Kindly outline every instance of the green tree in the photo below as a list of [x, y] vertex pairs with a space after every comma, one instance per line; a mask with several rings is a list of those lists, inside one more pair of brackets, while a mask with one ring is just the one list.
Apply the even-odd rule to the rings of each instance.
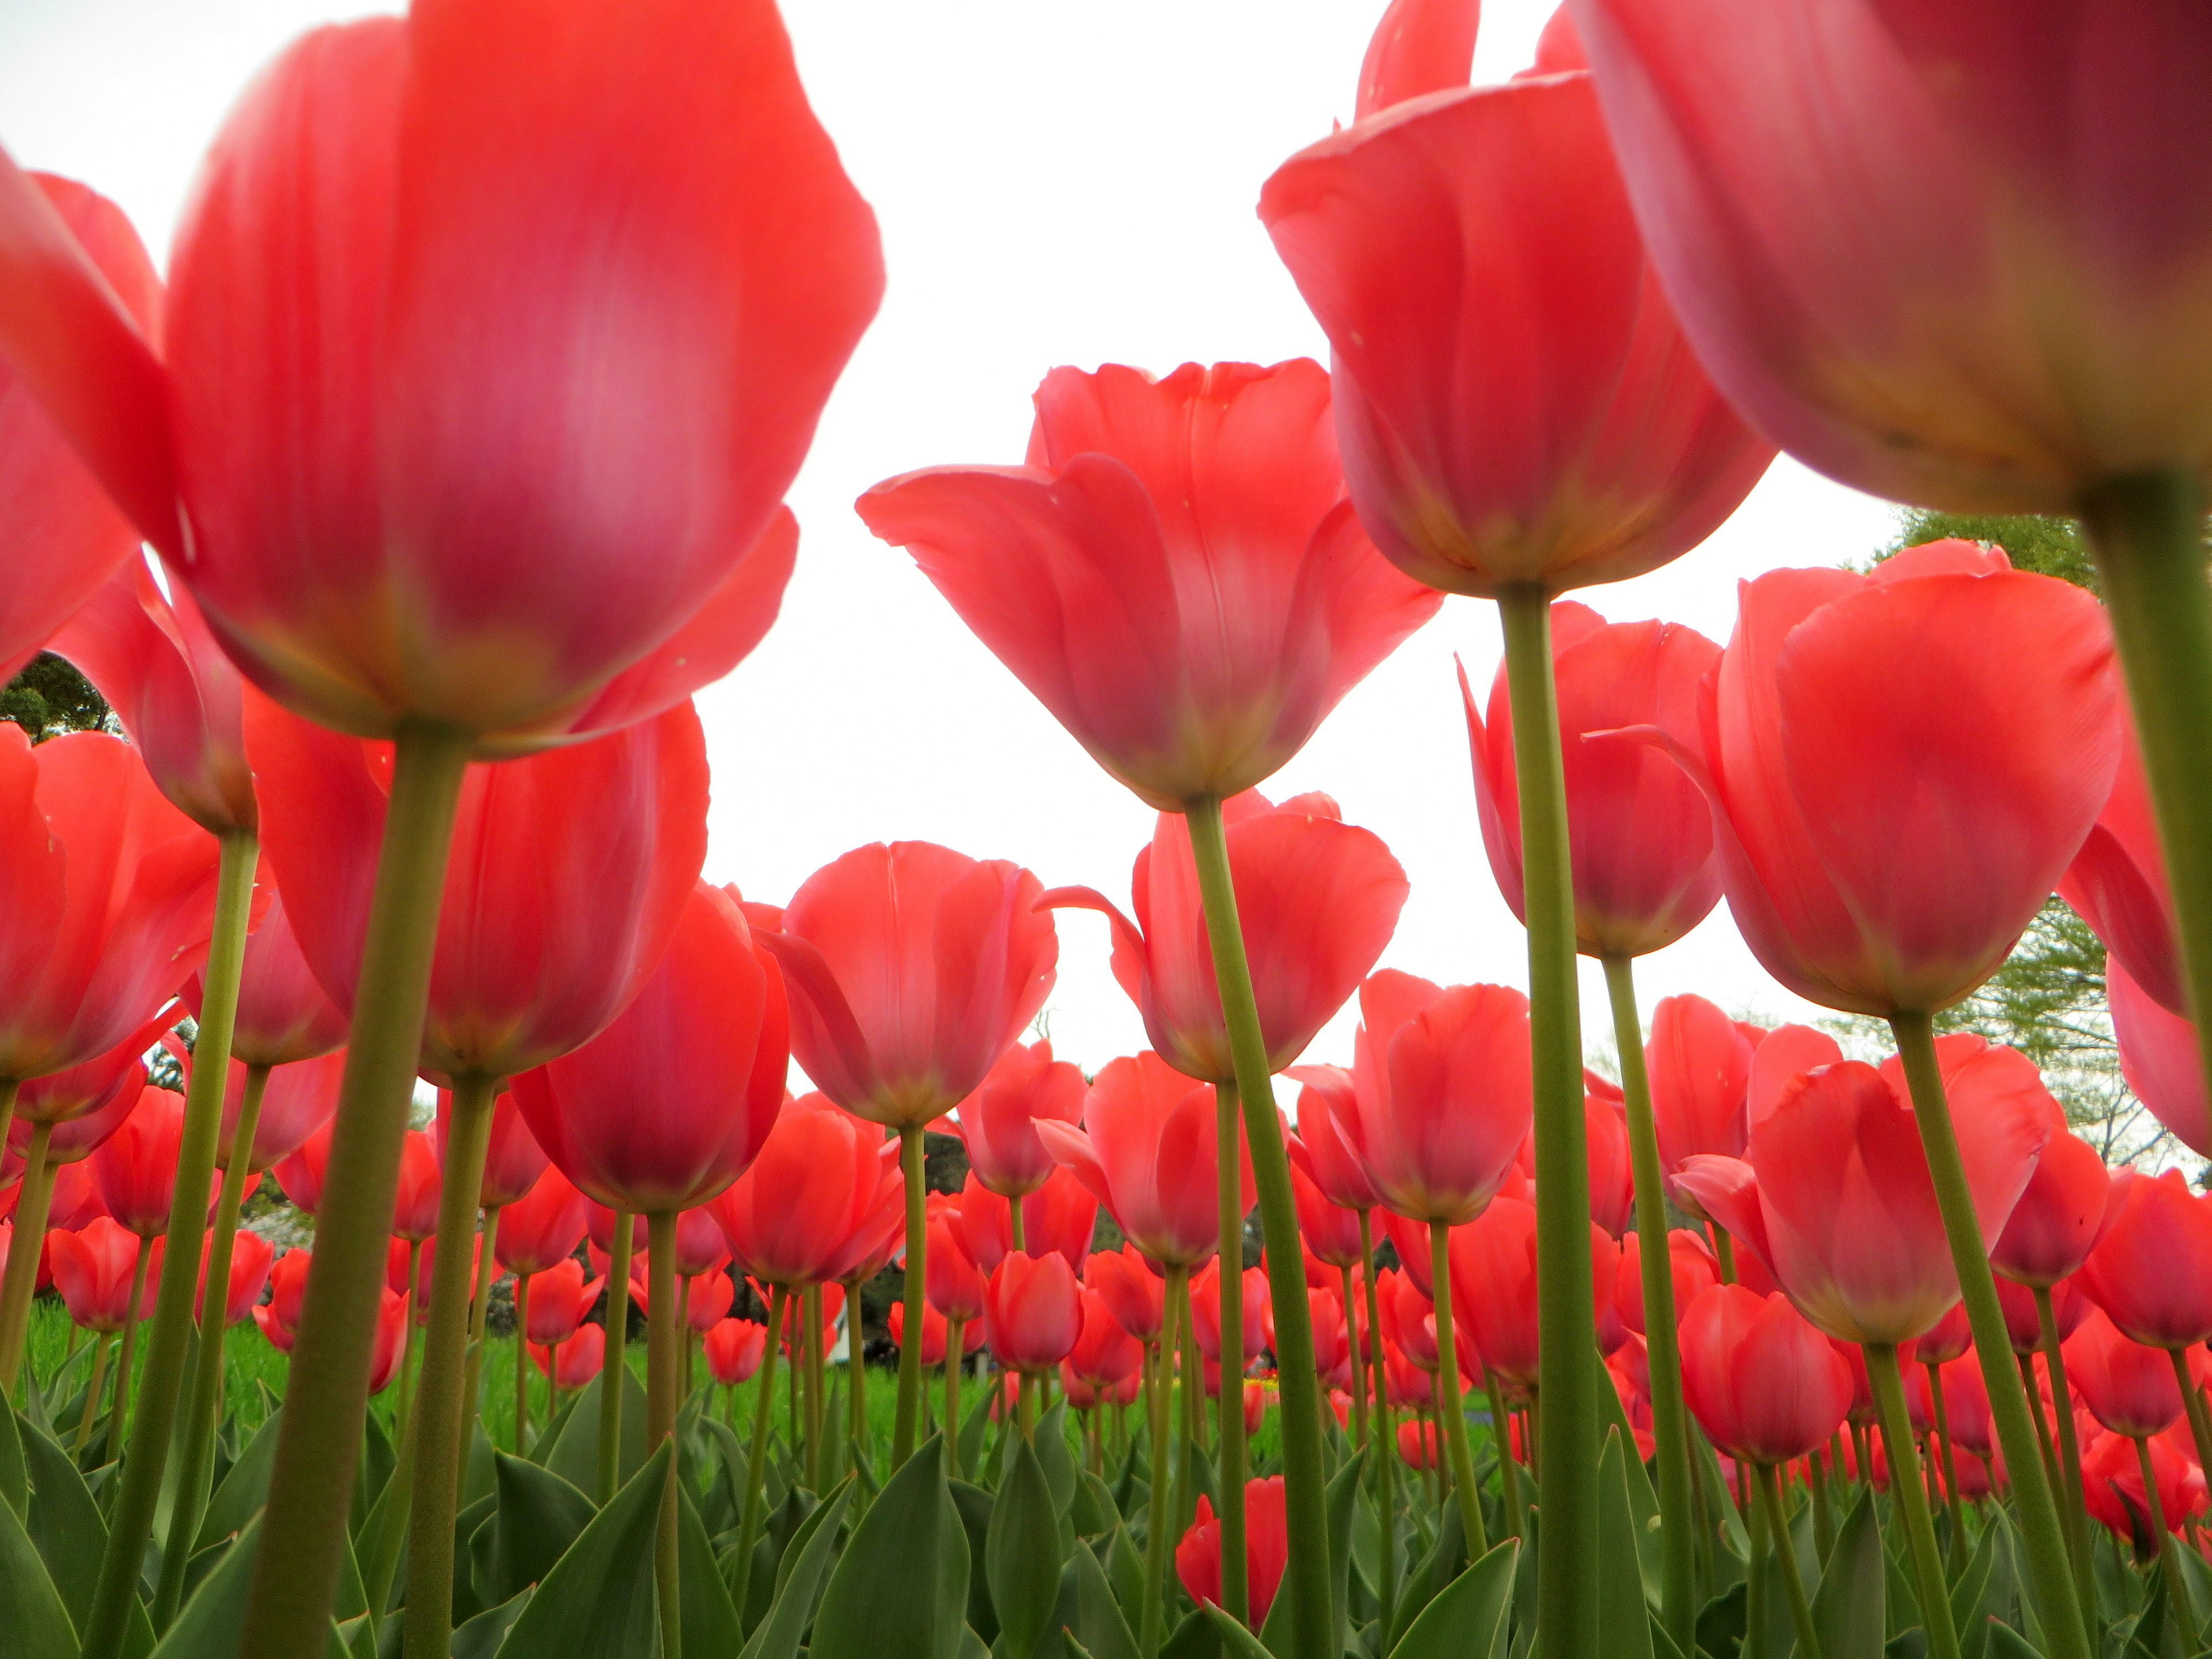
[[0, 691], [0, 720], [19, 724], [34, 744], [64, 732], [108, 728], [111, 710], [106, 701], [71, 664], [51, 653], [40, 653]]

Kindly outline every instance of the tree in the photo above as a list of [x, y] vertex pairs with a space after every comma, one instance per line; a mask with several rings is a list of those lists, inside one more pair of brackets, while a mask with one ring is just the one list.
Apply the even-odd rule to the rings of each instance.
[[68, 661], [51, 653], [40, 653], [0, 691], [0, 720], [18, 723], [35, 744], [67, 731], [111, 729], [111, 709], [102, 696]]

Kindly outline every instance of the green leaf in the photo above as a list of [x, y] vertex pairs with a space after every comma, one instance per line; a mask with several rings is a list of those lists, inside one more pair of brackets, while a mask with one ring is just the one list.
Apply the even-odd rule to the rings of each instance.
[[1887, 1564], [1871, 1488], [1863, 1488], [1836, 1538], [1812, 1602], [1812, 1616], [1824, 1659], [1881, 1659], [1887, 1635]]
[[15, 1410], [11, 1407], [0, 1412], [0, 1496], [20, 1520], [27, 1514], [28, 1483], [25, 1458]]
[[204, 1549], [243, 1530], [265, 1502], [275, 1460], [282, 1419], [281, 1407], [265, 1420], [216, 1487], [204, 1514], [201, 1526], [193, 1544], [194, 1550]]
[[1465, 1558], [1465, 1540], [1458, 1505], [1446, 1504], [1435, 1542], [1406, 1579], [1396, 1607], [1395, 1627], [1391, 1633], [1392, 1646], [1402, 1639], [1430, 1601], [1458, 1576]]
[[1049, 1625], [1058, 1591], [1062, 1559], [1059, 1546], [1058, 1503], [1040, 1457], [1028, 1440], [1018, 1440], [1010, 1455], [1006, 1477], [996, 1496], [987, 1534], [985, 1565], [1000, 1634], [994, 1652], [1002, 1659], [1030, 1659]]
[[1435, 1595], [1390, 1650], [1390, 1659], [1483, 1659], [1493, 1652], [1504, 1632], [1522, 1547], [1517, 1540], [1508, 1539], [1497, 1546]]
[[[602, 1374], [577, 1392], [557, 1441], [544, 1460], [544, 1466], [589, 1495], [598, 1492], [599, 1404]], [[620, 1372], [623, 1394], [618, 1466], [618, 1481], [626, 1486], [646, 1461], [646, 1397], [634, 1374], [625, 1365]]]
[[854, 1492], [848, 1482], [809, 1516], [786, 1556], [776, 1599], [769, 1613], [744, 1646], [741, 1659], [796, 1659], [807, 1624], [813, 1618], [817, 1592], [827, 1571], [842, 1517]]
[[1097, 1475], [1085, 1469], [1081, 1474], [1068, 1515], [1073, 1529], [1078, 1537], [1092, 1538], [1109, 1531], [1121, 1518], [1109, 1490]]
[[1106, 1564], [1108, 1577], [1126, 1619], [1130, 1610], [1141, 1607], [1146, 1582], [1144, 1560], [1130, 1536], [1126, 1524], [1116, 1528], [1107, 1547]]
[[969, 1571], [968, 1536], [945, 1479], [942, 1438], [933, 1437], [893, 1475], [854, 1534], [830, 1581], [810, 1644], [810, 1659], [954, 1659], [961, 1643]]
[[[1349, 1578], [1352, 1528], [1360, 1469], [1364, 1467], [1364, 1452], [1344, 1464], [1329, 1480], [1323, 1498], [1331, 1565], [1330, 1584], [1340, 1651], [1349, 1632]], [[1286, 1577], [1260, 1631], [1261, 1642], [1276, 1653], [1288, 1653], [1293, 1644], [1291, 1585]]]
[[[1660, 1512], [1656, 1493], [1641, 1456], [1624, 1455], [1624, 1474], [1647, 1603], [1656, 1607], [1663, 1601], [1663, 1555], [1661, 1532], [1655, 1523]], [[1597, 1372], [1596, 1393], [1603, 1421], [1620, 1435], [1625, 1449], [1638, 1444], [1617, 1389], [1594, 1344], [1587, 1350]]]
[[963, 1470], [973, 1473], [980, 1470], [985, 1440], [988, 1431], [988, 1411], [993, 1401], [994, 1389], [988, 1385], [978, 1389], [958, 1437], [959, 1466]]
[[[971, 1561], [986, 1560], [988, 1528], [994, 1505], [990, 1493], [966, 1481], [954, 1480], [948, 1486], [969, 1544]], [[970, 1571], [964, 1621], [987, 1644], [996, 1640], [1000, 1626], [992, 1601], [988, 1571]]]
[[1595, 1588], [1598, 1634], [1596, 1650], [1613, 1659], [1652, 1659], [1646, 1586], [1625, 1469], [1624, 1437], [1619, 1428], [1607, 1428], [1597, 1472], [1598, 1558]]
[[453, 1632], [450, 1646], [451, 1659], [495, 1659], [514, 1623], [526, 1607], [534, 1593], [534, 1587], [526, 1588], [508, 1601], [471, 1618]]
[[1990, 1589], [1998, 1532], [1992, 1527], [1984, 1530], [1978, 1547], [1950, 1592], [1954, 1629], [1959, 1635], [1962, 1659], [1982, 1659], [1986, 1647], [1987, 1615], [1984, 1606]]
[[73, 1460], [48, 1437], [34, 1429], [28, 1429], [20, 1437], [31, 1489], [26, 1527], [75, 1626], [82, 1630], [90, 1612], [96, 1590], [107, 1536], [106, 1523]]
[[1991, 1626], [1988, 1651], [1989, 1659], [2045, 1659], [2043, 1656], [2012, 1627], [2000, 1622]]
[[232, 1547], [192, 1593], [153, 1653], [153, 1659], [232, 1659], [238, 1650], [243, 1630], [260, 1522], [258, 1517], [242, 1531]]
[[737, 1653], [744, 1638], [737, 1611], [717, 1570], [713, 1547], [689, 1491], [679, 1485], [678, 1509], [679, 1615], [682, 1652], [691, 1655], [726, 1656]]
[[1275, 1659], [1275, 1656], [1261, 1640], [1215, 1604], [1208, 1602], [1200, 1609], [1212, 1626], [1219, 1643], [1224, 1659]]
[[1134, 1637], [1106, 1574], [1092, 1551], [1086, 1547], [1073, 1551], [1071, 1562], [1078, 1595], [1078, 1613], [1071, 1649], [1085, 1655], [1086, 1659], [1139, 1659]]
[[[17, 1502], [0, 1504], [0, 1610], [5, 1610], [0, 1644], [9, 1659], [76, 1659], [78, 1644], [73, 1623], [36, 1545], [24, 1525]], [[14, 1413], [9, 1410], [0, 1412], [8, 1420], [19, 1474], [22, 1469], [21, 1444], [13, 1437]]]
[[549, 1573], [509, 1631], [508, 1645], [515, 1654], [536, 1659], [604, 1659], [604, 1656], [654, 1653], [658, 1644], [654, 1545], [672, 1445], [666, 1442], [594, 1517]]
[[477, 1592], [491, 1612], [510, 1605], [526, 1589], [542, 1582], [591, 1522], [596, 1511], [588, 1497], [557, 1474], [500, 1452], [495, 1461], [496, 1507], [489, 1522], [489, 1571]]
[[1044, 1413], [1035, 1429], [1033, 1445], [1043, 1472], [1057, 1516], [1068, 1513], [1079, 1482], [1078, 1471], [1068, 1442], [1066, 1419], [1066, 1403], [1063, 1398]]

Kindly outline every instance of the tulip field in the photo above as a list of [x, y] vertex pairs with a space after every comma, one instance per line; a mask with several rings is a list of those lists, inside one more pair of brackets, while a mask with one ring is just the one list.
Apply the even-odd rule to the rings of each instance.
[[[850, 534], [975, 638], [1091, 760], [1093, 799], [1156, 814], [1113, 868], [1037, 870], [915, 838], [845, 848], [796, 776], [711, 779], [702, 693], [762, 644], [805, 548], [787, 497], [887, 283], [878, 220], [810, 99], [775, 0], [413, 0], [404, 12], [310, 31], [236, 93], [161, 267], [103, 184], [0, 162], [0, 676], [90, 714], [0, 724], [0, 1659], [2202, 1659], [2212, 1645], [2212, 5], [2179, 0], [1565, 0], [1517, 74], [1476, 78], [1477, 0], [1389, 0], [1344, 82], [1352, 116], [1248, 184], [1259, 224], [1331, 361], [1036, 367], [1026, 451], [953, 454], [922, 410], [891, 411], [911, 467], [859, 493]], [[1513, 915], [1514, 984], [1407, 972], [1401, 921], [1436, 908], [1364, 813], [1279, 778], [1336, 708], [1449, 600], [1503, 638], [1495, 676], [1459, 675], [1468, 749], [1392, 757], [1465, 789], [1464, 849]], [[1738, 588], [1728, 638], [1607, 611], [1604, 586], [1698, 558], [1779, 456], [1918, 513], [2077, 527], [2087, 564], [2054, 575], [1978, 536], [1909, 537], [1863, 569], [1771, 560]], [[2084, 929], [2094, 1032], [2165, 1138], [2139, 1167], [2112, 1167], [2053, 1062], [2073, 1016], [2029, 1005], [2001, 1042], [1960, 1015], [2053, 914]], [[709, 786], [818, 839], [793, 891], [708, 879]], [[1101, 938], [1146, 1043], [1091, 1064], [1054, 1048], [1048, 998]], [[1655, 996], [1654, 952], [1729, 926], [1799, 1021], [1752, 1020], [1716, 985]], [[881, 700], [931, 695], [854, 649], [835, 667]], [[1012, 755], [963, 787], [1018, 787]]]

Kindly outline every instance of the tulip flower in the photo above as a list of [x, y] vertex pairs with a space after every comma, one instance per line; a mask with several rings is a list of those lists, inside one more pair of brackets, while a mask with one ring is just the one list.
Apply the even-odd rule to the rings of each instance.
[[1789, 1462], [1822, 1446], [1843, 1423], [1852, 1397], [1851, 1374], [1829, 1342], [1781, 1295], [1761, 1297], [1738, 1285], [1714, 1285], [1686, 1306], [1680, 1332], [1686, 1400], [1714, 1446], [1734, 1457], [1768, 1466]]
[[843, 1246], [899, 1188], [894, 1146], [872, 1126], [841, 1111], [821, 1095], [808, 1095], [791, 1103], [777, 1118], [748, 1171], [709, 1206], [735, 1258], [751, 1275], [784, 1290], [800, 1288], [833, 1279]]
[[2212, 1199], [2192, 1192], [2179, 1170], [2170, 1170], [2154, 1177], [2125, 1170], [2113, 1177], [2109, 1216], [2101, 1238], [2089, 1253], [2079, 1275], [2084, 1290], [2128, 1339], [2157, 1347], [2179, 1351], [2212, 1337]]
[[1120, 1327], [1141, 1342], [1149, 1343], [1158, 1340], [1165, 1322], [1165, 1285], [1133, 1245], [1126, 1244], [1117, 1252], [1094, 1252], [1086, 1262], [1084, 1276], [1087, 1291], [1097, 1295]]
[[[1218, 1255], [1192, 1278], [1189, 1289], [1194, 1340], [1201, 1355], [1218, 1364], [1223, 1360], [1222, 1276]], [[1264, 1327], [1268, 1316], [1269, 1302], [1267, 1274], [1257, 1267], [1243, 1269], [1240, 1278], [1242, 1359], [1246, 1364], [1259, 1358], [1268, 1346], [1268, 1334]]]
[[[266, 1239], [252, 1231], [240, 1231], [234, 1240], [228, 1267], [222, 1322], [226, 1327], [244, 1322], [258, 1303], [268, 1280], [275, 1250]], [[196, 1303], [205, 1306], [207, 1274], [212, 1259], [204, 1256]]]
[[2065, 1345], [2067, 1376], [2081, 1398], [2106, 1430], [2134, 1438], [2160, 1433], [2181, 1418], [2185, 1406], [2173, 1367], [2161, 1348], [2145, 1345], [2124, 1335], [2100, 1310], [2093, 1308]]
[[750, 1380], [760, 1367], [766, 1348], [766, 1327], [750, 1320], [725, 1318], [705, 1331], [702, 1344], [710, 1373], [716, 1384], [732, 1389]]
[[728, 1273], [717, 1270], [685, 1278], [683, 1298], [684, 1317], [691, 1333], [702, 1336], [723, 1321], [734, 1305], [735, 1284]]
[[925, 1299], [941, 1319], [968, 1324], [981, 1320], [984, 1306], [987, 1278], [968, 1255], [960, 1235], [951, 1220], [940, 1217], [930, 1222], [929, 1251], [926, 1267]]
[[400, 1172], [390, 1231], [395, 1237], [418, 1244], [436, 1236], [442, 1190], [442, 1172], [432, 1137], [423, 1131], [410, 1131], [403, 1141]]
[[[274, 1068], [315, 1059], [338, 1049], [345, 1042], [349, 1022], [330, 999], [303, 955], [280, 892], [272, 891], [245, 945], [231, 1048], [234, 1066]], [[197, 1019], [201, 1015], [204, 985], [198, 975], [185, 985], [182, 1000]]]
[[974, 1178], [990, 1192], [1008, 1199], [1023, 1197], [1042, 1188], [1058, 1168], [1037, 1136], [1033, 1124], [1040, 1117], [1072, 1124], [1079, 1122], [1087, 1084], [1078, 1066], [1054, 1058], [1048, 1040], [1030, 1046], [1011, 1046], [945, 1127], [962, 1139]]
[[[2204, 1474], [2160, 1436], [2146, 1441], [2140, 1451], [2124, 1434], [2102, 1434], [2084, 1451], [2084, 1491], [2088, 1513], [2141, 1556], [2157, 1552], [2164, 1532], [2206, 1512]], [[2150, 1464], [2151, 1481], [2144, 1480], [2143, 1463]], [[2146, 1527], [2154, 1513], [2161, 1524]]]
[[1016, 468], [935, 468], [890, 479], [864, 494], [857, 510], [879, 538], [905, 547], [964, 621], [1109, 774], [1159, 811], [1174, 812], [1199, 798], [1225, 799], [1261, 783], [1295, 754], [1341, 697], [1431, 614], [1439, 601], [1382, 564], [1345, 500], [1331, 424], [1329, 375], [1303, 358], [1273, 366], [1185, 364], [1162, 380], [1122, 366], [1054, 369], [1038, 387], [1027, 465]]
[[[166, 1235], [170, 1229], [172, 1200], [185, 1120], [185, 1097], [172, 1091], [149, 1086], [140, 1091], [137, 1103], [87, 1161], [106, 1213], [128, 1230], [146, 1239]], [[183, 1218], [185, 1227], [196, 1233], [207, 1219], [204, 1214]], [[220, 1182], [210, 1188], [208, 1203], [212, 1209]]]
[[1662, 1167], [1670, 1173], [1695, 1154], [1741, 1157], [1747, 1131], [1747, 1100], [1752, 1070], [1759, 1047], [1714, 1004], [1698, 995], [1679, 995], [1661, 1000], [1653, 1011], [1650, 1036], [1644, 1047]]
[[1009, 1254], [992, 1273], [987, 1291], [985, 1315], [987, 1340], [999, 1362], [1009, 1370], [1031, 1374], [1049, 1370], [1072, 1352], [1082, 1327], [1080, 1289], [1065, 1259], [1054, 1253], [1040, 1257], [1019, 1252]]
[[1802, 1024], [1787, 1024], [1772, 1030], [1754, 1048], [1746, 1092], [1745, 1134], [1771, 1114], [1784, 1093], [1802, 1074], [1844, 1059], [1841, 1046], [1830, 1033]]
[[72, 1322], [82, 1328], [106, 1334], [115, 1333], [152, 1315], [152, 1286], [148, 1281], [149, 1266], [141, 1266], [141, 1256], [159, 1259], [160, 1241], [149, 1243], [104, 1216], [76, 1231], [53, 1230], [46, 1237], [52, 1254], [55, 1287], [61, 1296]]
[[[1358, 1212], [1332, 1203], [1305, 1172], [1304, 1161], [1295, 1152], [1291, 1163], [1292, 1188], [1297, 1205], [1301, 1240], [1310, 1261], [1332, 1273], [1348, 1273], [1364, 1263]], [[1287, 1144], [1303, 1150], [1304, 1142], [1294, 1136]]]
[[2209, 1093], [2195, 1023], [2162, 1007], [2128, 973], [2116, 951], [2107, 957], [2107, 988], [2111, 1016], [2124, 1080], [2164, 1127], [2199, 1155], [2212, 1155], [2212, 1093]]
[[1143, 1342], [1120, 1322], [1107, 1298], [1095, 1289], [1085, 1287], [1081, 1293], [1082, 1321], [1079, 1335], [1065, 1362], [1073, 1374], [1098, 1391], [1115, 1389], [1136, 1375], [1143, 1363]]
[[603, 1326], [594, 1324], [580, 1327], [571, 1337], [556, 1344], [529, 1344], [531, 1359], [538, 1370], [549, 1376], [556, 1390], [573, 1392], [586, 1386], [603, 1373], [606, 1345], [606, 1331]]
[[2081, 1267], [2105, 1231], [2112, 1179], [2098, 1152], [2067, 1130], [2058, 1102], [2046, 1097], [2053, 1123], [2034, 1170], [1991, 1252], [1992, 1267], [2007, 1279], [2045, 1291]]
[[[1263, 1626], [1287, 1566], [1290, 1550], [1283, 1476], [1249, 1480], [1245, 1489], [1248, 1528], [1246, 1545], [1250, 1616], [1254, 1625]], [[1175, 1547], [1177, 1576], [1194, 1601], [1218, 1605], [1222, 1594], [1222, 1530], [1207, 1495], [1199, 1495], [1194, 1522]]]
[[286, 1197], [298, 1208], [312, 1216], [319, 1214], [336, 1126], [328, 1119], [298, 1147], [272, 1166], [272, 1173]]
[[529, 1306], [520, 1319], [530, 1341], [549, 1345], [563, 1342], [574, 1334], [598, 1302], [606, 1285], [603, 1278], [586, 1279], [581, 1264], [568, 1259], [533, 1276]]
[[[1700, 1233], [1686, 1229], [1674, 1229], [1668, 1235], [1670, 1277], [1674, 1307], [1686, 1310], [1705, 1290], [1721, 1282], [1713, 1254]], [[1629, 1331], [1640, 1337], [1646, 1334], [1646, 1308], [1644, 1301], [1640, 1237], [1632, 1230], [1620, 1239], [1620, 1265], [1612, 1298], [1613, 1306]]]
[[[346, 1060], [343, 1050], [269, 1069], [261, 1085], [250, 1143], [244, 1150], [248, 1174], [258, 1174], [292, 1158], [317, 1132], [325, 1128], [336, 1110]], [[216, 1167], [228, 1170], [233, 1163], [247, 1091], [252, 1085], [252, 1068], [233, 1062], [224, 1101], [221, 1136], [217, 1144]]]
[[[49, 1230], [78, 1231], [106, 1212], [87, 1158], [64, 1164], [57, 1170], [48, 1212]], [[8, 1194], [6, 1201], [10, 1205], [20, 1194], [20, 1183]], [[42, 1273], [41, 1288], [50, 1282]]]
[[585, 1236], [586, 1200], [565, 1175], [550, 1164], [526, 1194], [503, 1208], [500, 1233], [493, 1246], [497, 1261], [520, 1281], [550, 1270], [572, 1256]]
[[1056, 1250], [1079, 1273], [1090, 1250], [1099, 1201], [1069, 1170], [1057, 1166], [1040, 1188], [1018, 1200], [1023, 1219], [1022, 1238], [1018, 1242], [1012, 1231], [1014, 1202], [986, 1188], [972, 1170], [957, 1202], [957, 1230], [960, 1245], [975, 1268], [988, 1275], [1009, 1250], [1023, 1247], [1036, 1255]]
[[[1324, 794], [1304, 794], [1275, 805], [1252, 790], [1223, 801], [1230, 868], [1270, 1068], [1279, 1072], [1291, 1065], [1370, 971], [1389, 942], [1409, 889], [1401, 869], [1379, 836], [1342, 823], [1337, 803]], [[1153, 1048], [1178, 1070], [1201, 1081], [1233, 1084], [1235, 1077], [1188, 823], [1180, 811], [1160, 814], [1152, 842], [1138, 854], [1132, 879], [1134, 921], [1090, 887], [1056, 888], [1043, 896], [1046, 905], [1097, 909], [1111, 922], [1115, 977], [1139, 1009]]]
[[[925, 1303], [925, 1316], [921, 1328], [921, 1363], [927, 1367], [944, 1364], [950, 1346], [950, 1322], [930, 1304]], [[887, 1322], [892, 1345], [904, 1349], [906, 1328], [903, 1302], [894, 1302], [888, 1311]], [[980, 1346], [985, 1334], [980, 1322], [975, 1328], [976, 1346]], [[963, 1336], [963, 1348], [968, 1347]]]

